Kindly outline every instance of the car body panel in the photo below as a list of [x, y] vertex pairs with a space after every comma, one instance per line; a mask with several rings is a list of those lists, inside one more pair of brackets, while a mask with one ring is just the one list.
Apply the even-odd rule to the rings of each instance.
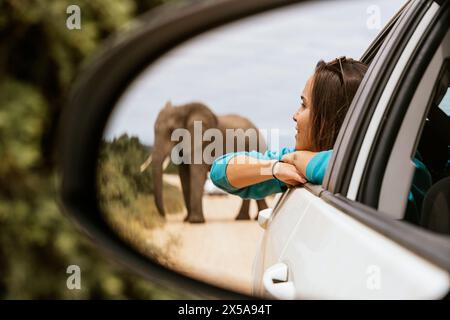
[[[281, 261], [288, 266], [288, 281], [293, 281], [296, 291], [295, 298], [322, 298], [339, 299], [343, 298], [372, 299], [386, 298], [391, 299], [417, 299], [440, 298], [446, 294], [450, 286], [450, 278], [448, 273], [384, 236], [336, 209], [304, 188], [297, 188], [291, 192], [290, 196], [274, 217], [262, 239], [264, 255], [259, 261], [259, 270], [255, 272], [256, 280], [254, 292], [268, 296], [262, 285], [262, 277], [264, 270]], [[285, 229], [281, 228], [290, 225]]]

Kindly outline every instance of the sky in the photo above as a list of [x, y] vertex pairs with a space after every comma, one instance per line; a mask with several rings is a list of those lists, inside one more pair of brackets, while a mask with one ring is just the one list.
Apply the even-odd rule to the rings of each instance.
[[218, 115], [233, 113], [249, 118], [259, 129], [269, 130], [278, 129], [280, 140], [277, 144], [281, 147], [294, 147], [295, 124], [291, 117], [300, 105], [300, 96], [307, 79], [313, 73], [316, 63], [321, 59], [328, 61], [342, 55], [358, 59], [383, 27], [405, 2], [405, 0], [327, 0], [295, 5], [265, 13], [223, 26], [198, 36], [175, 48], [141, 73], [120, 98], [105, 130], [105, 139], [111, 139], [125, 133], [139, 137], [142, 142], [151, 145], [154, 139], [153, 127], [159, 110], [170, 100], [174, 106], [196, 101], [204, 103]]

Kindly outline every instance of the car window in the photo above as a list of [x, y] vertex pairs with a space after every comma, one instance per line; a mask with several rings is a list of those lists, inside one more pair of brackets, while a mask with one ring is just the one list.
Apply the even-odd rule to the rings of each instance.
[[[408, 221], [433, 231], [450, 235], [450, 124], [449, 109], [450, 63], [447, 61], [437, 82], [430, 110], [427, 115], [426, 120], [415, 157], [415, 160], [419, 168], [420, 172], [416, 170], [411, 187], [411, 193], [405, 218]], [[411, 207], [413, 204], [411, 200], [415, 200], [416, 212]], [[423, 192], [422, 196], [419, 192]]]
[[442, 100], [438, 106], [447, 116], [450, 116], [450, 88], [447, 88], [447, 90]]

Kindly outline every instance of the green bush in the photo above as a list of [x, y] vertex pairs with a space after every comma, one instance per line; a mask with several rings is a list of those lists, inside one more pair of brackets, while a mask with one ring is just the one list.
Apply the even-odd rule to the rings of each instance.
[[[98, 165], [97, 187], [100, 200], [100, 205], [107, 221], [120, 236], [144, 254], [160, 260], [163, 264], [167, 262], [166, 253], [147, 242], [148, 234], [153, 228], [162, 226], [165, 221], [157, 211], [153, 198], [152, 177], [150, 170], [140, 171], [140, 164], [150, 155], [151, 148], [143, 145], [137, 137], [129, 137], [126, 133], [110, 141], [102, 141]], [[176, 187], [164, 184], [163, 192], [168, 213], [181, 211], [183, 207], [183, 197], [181, 191]]]

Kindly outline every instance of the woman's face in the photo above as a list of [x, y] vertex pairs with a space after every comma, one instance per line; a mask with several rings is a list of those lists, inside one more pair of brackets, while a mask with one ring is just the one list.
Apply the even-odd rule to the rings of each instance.
[[312, 146], [310, 134], [311, 116], [311, 95], [312, 91], [313, 75], [308, 78], [308, 79], [302, 93], [301, 98], [301, 103], [300, 107], [293, 116], [293, 119], [296, 123], [296, 130], [297, 132], [295, 136], [296, 140], [295, 150], [311, 150]]

